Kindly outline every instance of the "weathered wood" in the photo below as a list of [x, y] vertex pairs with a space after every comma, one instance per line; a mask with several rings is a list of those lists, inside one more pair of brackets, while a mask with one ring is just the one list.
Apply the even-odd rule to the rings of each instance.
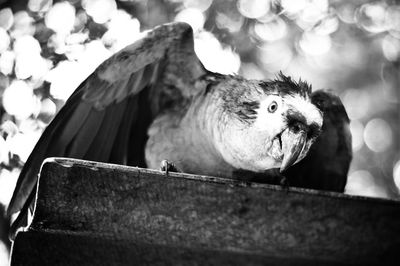
[[[171, 173], [167, 176], [159, 171], [77, 160], [56, 158], [46, 161], [42, 168], [39, 181], [36, 207], [33, 221], [27, 233], [18, 233], [14, 246], [12, 265], [20, 265], [18, 258], [22, 256], [34, 256], [34, 252], [27, 247], [48, 238], [50, 243], [59, 243], [60, 248], [54, 247], [44, 249], [53, 254], [65, 252], [64, 239], [72, 239], [81, 236], [93, 236], [104, 244], [107, 239], [111, 239], [109, 249], [120, 248], [116, 243], [129, 243], [120, 252], [151, 249], [141, 255], [155, 256], [159, 251], [164, 257], [171, 253], [171, 257], [176, 256], [176, 264], [202, 262], [201, 257], [207, 256], [205, 263], [212, 264], [223, 263], [260, 265], [266, 263], [290, 265], [295, 262], [315, 262], [321, 264], [369, 264], [396, 263], [397, 253], [400, 247], [400, 202], [389, 200], [350, 196], [342, 194], [292, 188], [287, 190], [277, 186], [238, 182], [233, 180], [176, 173]], [[75, 254], [81, 250], [77, 243], [69, 250]], [[96, 245], [86, 245], [86, 247], [96, 249]], [[63, 238], [61, 232], [69, 236]]]
[[256, 266], [267, 265], [301, 265], [307, 266], [312, 265], [338, 265], [333, 262], [289, 257], [285, 258], [271, 257], [257, 254], [243, 253], [225, 250], [193, 249], [179, 246], [179, 247], [160, 245], [153, 243], [142, 243], [130, 240], [123, 240], [79, 233], [72, 233], [69, 231], [31, 231], [18, 234], [16, 243], [12, 257], [12, 265], [97, 265], [174, 265], [252, 265]]

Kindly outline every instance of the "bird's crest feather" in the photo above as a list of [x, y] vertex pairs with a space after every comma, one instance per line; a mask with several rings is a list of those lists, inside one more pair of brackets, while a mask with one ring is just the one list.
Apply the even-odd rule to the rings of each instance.
[[268, 93], [277, 93], [282, 96], [298, 94], [304, 98], [309, 98], [312, 91], [312, 86], [305, 81], [300, 79], [297, 81], [293, 80], [290, 76], [285, 76], [281, 71], [275, 79], [261, 82], [260, 84], [262, 88], [268, 91]]

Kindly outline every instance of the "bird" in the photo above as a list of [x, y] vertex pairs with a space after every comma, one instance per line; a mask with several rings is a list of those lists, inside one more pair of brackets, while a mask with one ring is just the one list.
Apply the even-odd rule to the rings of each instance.
[[[283, 177], [287, 171], [307, 156], [308, 152], [323, 130], [335, 130], [335, 124], [324, 124], [324, 109], [313, 101], [317, 96], [308, 83], [301, 80], [296, 81], [280, 72], [273, 80], [249, 80], [237, 75], [224, 75], [207, 70], [198, 58], [194, 50], [193, 30], [188, 24], [181, 22], [160, 25], [144, 33], [143, 37], [114, 54], [104, 62], [78, 86], [43, 133], [23, 167], [7, 211], [9, 215], [20, 211], [20, 216], [32, 207], [39, 170], [44, 159], [48, 157], [67, 157], [158, 169], [161, 162], [187, 173], [234, 178], [240, 178], [240, 172], [264, 175], [273, 168]], [[332, 96], [327, 95], [328, 102]]]

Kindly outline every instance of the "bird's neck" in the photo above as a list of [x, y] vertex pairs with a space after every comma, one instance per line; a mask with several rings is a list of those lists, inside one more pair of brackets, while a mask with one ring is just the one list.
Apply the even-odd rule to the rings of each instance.
[[179, 146], [187, 148], [186, 154], [188, 155], [186, 159], [190, 164], [189, 169], [182, 169], [192, 173], [225, 177], [231, 177], [233, 173], [236, 169], [225, 161], [216, 147], [214, 141], [221, 137], [217, 133], [222, 131], [224, 115], [221, 108], [218, 108], [218, 97], [214, 97], [213, 93], [209, 91], [209, 94], [196, 97], [196, 99], [180, 123], [181, 140], [186, 144]]
[[148, 132], [149, 136], [146, 146], [146, 162], [148, 167], [158, 169], [162, 160], [167, 160], [173, 163], [181, 170], [187, 173], [226, 177], [231, 177], [235, 169], [225, 161], [217, 149], [214, 142], [216, 138], [221, 137], [214, 134], [222, 131], [218, 127], [223, 126], [221, 109], [218, 104], [219, 98], [213, 91], [208, 91], [204, 88], [199, 88], [199, 95], [195, 96], [193, 101], [187, 109], [184, 107], [169, 111], [157, 117], [150, 127]]

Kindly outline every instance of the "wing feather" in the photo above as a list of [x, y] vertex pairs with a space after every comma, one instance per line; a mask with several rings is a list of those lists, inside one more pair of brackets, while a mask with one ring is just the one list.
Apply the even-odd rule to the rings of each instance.
[[193, 44], [193, 31], [187, 23], [172, 23], [159, 26], [148, 32], [143, 38], [119, 51], [101, 64], [76, 90], [43, 133], [21, 172], [8, 209], [8, 215], [19, 211], [25, 205], [32, 204], [30, 195], [37, 181], [37, 177], [42, 161], [46, 158], [52, 156], [82, 158], [117, 163], [132, 163], [143, 166], [144, 162], [144, 143], [147, 138], [147, 129], [159, 109], [160, 96], [164, 87], [174, 87], [179, 93], [173, 94], [182, 97], [191, 97], [197, 93], [195, 83], [198, 78], [206, 73], [206, 71], [195, 54]]
[[85, 123], [91, 123], [92, 127], [96, 120], [95, 120], [93, 116], [94, 115], [90, 116], [90, 111], [91, 107], [87, 104], [80, 104], [66, 120], [67, 122], [65, 125], [56, 127], [53, 131], [53, 135], [49, 137], [51, 140], [51, 145], [46, 149], [46, 153], [51, 156], [54, 154], [65, 154], [68, 145], [71, 141], [71, 137], [76, 136], [81, 129], [86, 126]]
[[[91, 143], [91, 146], [83, 157], [85, 159], [99, 161], [109, 161], [112, 145], [118, 132], [117, 128], [120, 125], [121, 119], [126, 108], [126, 102], [119, 104], [114, 104], [108, 108], [107, 112], [106, 112], [98, 131]], [[102, 144], [99, 146], [100, 142]]]
[[60, 111], [43, 133], [38, 142], [35, 146], [31, 154], [28, 158], [23, 168], [17, 181], [16, 187], [15, 189], [7, 211], [9, 215], [18, 211], [25, 205], [25, 197], [29, 197], [34, 188], [37, 179], [37, 175], [39, 171], [44, 158], [52, 156], [53, 155], [48, 154], [48, 148], [54, 140], [55, 133], [59, 127], [61, 121], [68, 120], [71, 115], [78, 105], [78, 103], [72, 99], [75, 97], [80, 97], [81, 93], [75, 92], [67, 102], [69, 102]]
[[[87, 113], [86, 118], [79, 129], [69, 135], [69, 142], [64, 143], [55, 144], [55, 146], [65, 146], [62, 154], [67, 157], [78, 158], [82, 158], [86, 154], [93, 142], [95, 137], [100, 133], [102, 123], [104, 123], [104, 118], [107, 112], [103, 111], [88, 110]], [[80, 115], [86, 115], [83, 113], [76, 112], [74, 114], [76, 121]], [[71, 122], [67, 124], [66, 128], [73, 125]], [[61, 154], [53, 152], [51, 154]], [[53, 155], [51, 156], [57, 156]]]
[[101, 104], [108, 106], [109, 105], [113, 102], [118, 100], [118, 96], [121, 92], [125, 95], [124, 98], [128, 95], [131, 90], [137, 91], [139, 92], [143, 87], [138, 86], [141, 84], [143, 76], [144, 70], [145, 69], [141, 69], [132, 75], [130, 79], [125, 80], [126, 84], [129, 84], [129, 86], [119, 86], [121, 89], [117, 91], [115, 90], [110, 89], [104, 94], [102, 98], [98, 98], [94, 101], [98, 101], [102, 103]]
[[[136, 119], [138, 112], [138, 97], [132, 97], [124, 100], [127, 106], [122, 118], [123, 123], [119, 123], [118, 132], [113, 144], [112, 149], [110, 153], [110, 158], [109, 162], [113, 163], [128, 164], [128, 157], [129, 141], [131, 134], [131, 126]], [[131, 164], [134, 165], [139, 165], [137, 164]]]

